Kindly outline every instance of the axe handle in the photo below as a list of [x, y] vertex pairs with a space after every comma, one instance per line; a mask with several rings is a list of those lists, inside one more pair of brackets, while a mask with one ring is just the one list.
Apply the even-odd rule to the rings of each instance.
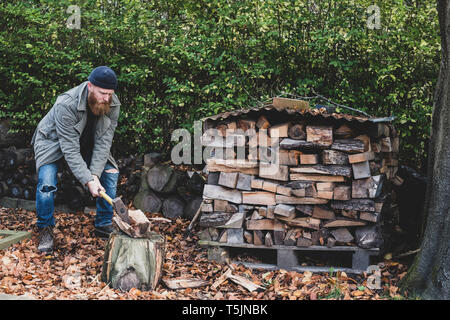
[[199, 217], [201, 213], [201, 210], [203, 205], [203, 201], [202, 201], [199, 208], [198, 209], [192, 220], [186, 230], [184, 236], [186, 237], [190, 235], [192, 229]]
[[112, 206], [113, 206], [113, 202], [112, 198], [108, 196], [105, 192], [101, 191], [99, 191], [99, 194]]

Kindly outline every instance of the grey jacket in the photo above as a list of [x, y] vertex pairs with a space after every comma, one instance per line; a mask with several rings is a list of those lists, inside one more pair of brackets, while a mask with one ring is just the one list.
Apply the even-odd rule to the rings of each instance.
[[80, 85], [58, 96], [57, 100], [51, 109], [39, 123], [34, 133], [31, 143], [34, 147], [36, 166], [37, 172], [42, 165], [52, 163], [64, 157], [74, 176], [84, 185], [91, 180], [93, 180], [92, 175], [100, 177], [108, 160], [117, 170], [118, 167], [110, 152], [110, 149], [118, 120], [120, 108], [120, 102], [115, 94], [113, 94], [110, 112], [99, 118], [96, 128], [95, 135], [95, 142], [93, 150], [91, 164], [88, 168], [80, 153], [80, 147], [79, 140], [87, 121], [87, 113], [86, 111], [88, 90], [87, 81]]

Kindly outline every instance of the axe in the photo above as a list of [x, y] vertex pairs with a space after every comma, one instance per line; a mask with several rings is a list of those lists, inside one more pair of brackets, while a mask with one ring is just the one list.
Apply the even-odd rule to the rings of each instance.
[[121, 198], [117, 197], [113, 199], [110, 197], [104, 192], [99, 190], [98, 192], [100, 195], [102, 197], [113, 207], [117, 215], [125, 222], [129, 224], [130, 224], [130, 221], [128, 213], [128, 209], [124, 204]]
[[199, 208], [198, 209], [190, 223], [186, 230], [184, 234], [184, 238], [186, 238], [190, 236], [192, 229], [197, 221], [201, 214], [201, 210], [203, 205], [203, 201], [202, 201]]

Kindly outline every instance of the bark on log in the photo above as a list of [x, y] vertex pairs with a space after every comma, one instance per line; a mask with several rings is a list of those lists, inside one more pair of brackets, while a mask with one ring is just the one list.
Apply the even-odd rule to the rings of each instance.
[[367, 199], [353, 199], [355, 200], [341, 201], [332, 201], [330, 206], [334, 209], [354, 210], [358, 211], [362, 211], [375, 212], [375, 203], [373, 200]]
[[335, 165], [301, 165], [298, 167], [290, 168], [290, 172], [293, 173], [302, 173], [321, 174], [339, 176], [351, 177], [351, 169], [349, 166]]
[[204, 227], [215, 227], [224, 225], [225, 223], [229, 221], [233, 214], [231, 213], [217, 212], [213, 212], [215, 213], [203, 213], [200, 218], [199, 225], [199, 226]]
[[348, 156], [344, 153], [339, 151], [333, 150], [324, 150], [322, 154], [322, 163], [325, 164], [330, 165], [328, 164], [334, 165], [344, 165], [349, 163], [348, 158]]
[[143, 291], [150, 291], [155, 289], [161, 277], [165, 253], [164, 251], [165, 243], [165, 238], [161, 235], [154, 232], [148, 232], [145, 238], [132, 238], [123, 234], [115, 233], [110, 235], [105, 251], [104, 260], [101, 277], [102, 281], [109, 284], [112, 288], [124, 291], [128, 291], [132, 288], [136, 288]]
[[364, 152], [364, 144], [361, 140], [353, 139], [336, 139], [331, 146], [331, 149], [335, 150], [342, 151], [349, 153], [360, 153]]
[[312, 126], [308, 125], [307, 127], [306, 125], [307, 141], [311, 142], [328, 147], [333, 143], [333, 131], [331, 126]]
[[301, 124], [295, 124], [289, 128], [288, 134], [289, 138], [296, 140], [305, 140], [306, 138], [305, 126]]
[[157, 192], [166, 193], [170, 193], [174, 191], [176, 187], [177, 177], [175, 171], [172, 167], [168, 166], [161, 165], [157, 165], [148, 171], [147, 176], [147, 180], [149, 187], [153, 190]]
[[183, 217], [188, 220], [192, 220], [195, 214], [199, 208], [202, 202], [202, 198], [200, 197], [194, 197], [194, 198], [187, 202], [187, 203], [184, 208], [184, 212]]
[[182, 199], [178, 196], [176, 195], [172, 195], [165, 199], [162, 206], [162, 211], [163, 215], [167, 218], [173, 219], [178, 217], [182, 217], [184, 213], [184, 203]]
[[137, 193], [135, 197], [133, 203], [136, 208], [141, 210], [144, 212], [159, 213], [161, 209], [162, 205], [162, 201], [160, 199], [156, 194], [149, 190], [144, 190]]
[[324, 149], [328, 147], [326, 145], [322, 145], [318, 143], [306, 141], [307, 140], [296, 140], [288, 138], [286, 138], [281, 140], [280, 144], [280, 148], [283, 149], [290, 149], [309, 150]]

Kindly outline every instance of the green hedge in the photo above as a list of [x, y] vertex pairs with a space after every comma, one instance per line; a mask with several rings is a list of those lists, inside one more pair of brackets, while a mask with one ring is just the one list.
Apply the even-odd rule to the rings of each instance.
[[[435, 1], [377, 1], [381, 15], [381, 29], [369, 29], [365, 23], [372, 13], [365, 12], [374, 1], [298, 1], [254, 0], [242, 1], [216, 0], [140, 1], [136, 0], [106, 1], [2, 0], [0, 4], [0, 118], [11, 118], [16, 129], [30, 137], [36, 125], [53, 104], [57, 95], [83, 82], [96, 65], [110, 65], [119, 76], [118, 94], [123, 106], [114, 145], [123, 153], [141, 153], [153, 150], [169, 151], [171, 130], [182, 127], [192, 128], [193, 121], [209, 115], [237, 108], [251, 107], [282, 93], [310, 96], [313, 89], [332, 100], [378, 116], [395, 115], [402, 139], [401, 161], [416, 167], [423, 166], [425, 142], [429, 137], [434, 88], [440, 64], [440, 41]], [[74, 3], [81, 8], [81, 29], [66, 28], [67, 8]]]

